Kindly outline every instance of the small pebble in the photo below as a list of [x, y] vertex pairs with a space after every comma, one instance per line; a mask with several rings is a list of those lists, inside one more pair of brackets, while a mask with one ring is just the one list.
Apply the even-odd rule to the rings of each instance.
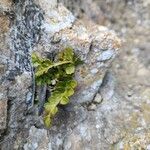
[[101, 103], [102, 102], [102, 98], [100, 94], [98, 93], [95, 97], [93, 101], [93, 102], [97, 103]]
[[128, 91], [127, 96], [130, 97], [133, 95], [133, 91]]
[[96, 105], [92, 103], [93, 104], [89, 105], [88, 109], [89, 111], [93, 111], [96, 110]]

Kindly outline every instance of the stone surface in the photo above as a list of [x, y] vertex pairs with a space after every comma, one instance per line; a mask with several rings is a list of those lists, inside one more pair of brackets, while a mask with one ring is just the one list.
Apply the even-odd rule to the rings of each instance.
[[98, 93], [97, 93], [93, 101], [95, 103], [101, 103], [102, 102], [102, 98], [100, 94]]
[[[100, 88], [100, 93], [104, 101], [99, 105], [97, 107], [96, 111], [92, 111], [86, 112], [86, 119], [81, 122], [70, 131], [65, 138], [63, 144], [63, 149], [67, 150], [86, 149], [90, 149], [95, 150], [100, 149], [104, 150], [108, 149], [133, 149], [133, 150], [138, 148], [143, 149], [149, 149], [149, 132], [150, 134], [149, 125], [149, 106], [150, 102], [149, 89], [149, 79], [150, 74], [149, 57], [149, 31], [150, 19], [149, 8], [150, 10], [149, 0], [135, 1], [127, 0], [129, 1], [116, 0], [104, 1], [94, 0], [93, 2], [101, 9], [100, 13], [103, 12], [104, 20], [99, 22], [102, 24], [105, 24], [111, 28], [116, 29], [123, 40], [123, 50], [114, 64], [112, 68], [113, 74], [109, 73], [105, 76], [104, 80]], [[78, 16], [85, 19], [81, 12], [81, 4], [85, 0], [81, 1], [71, 1], [63, 0], [64, 4]], [[54, 149], [58, 149], [62, 147], [57, 145], [57, 144], [53, 142], [52, 147]], [[62, 140], [62, 136], [60, 132], [56, 134], [54, 139], [59, 136]], [[97, 70], [93, 68], [91, 72], [95, 73]], [[94, 19], [86, 16], [90, 20], [95, 21]], [[66, 124], [66, 128], [71, 124]], [[88, 8], [89, 13], [93, 14], [89, 10]], [[51, 130], [57, 130], [56, 128]], [[92, 30], [93, 32], [96, 30]], [[105, 41], [104, 46], [105, 48]]]
[[75, 16], [80, 18], [81, 16], [84, 21], [88, 21], [89, 23], [89, 19], [95, 21], [93, 22], [99, 23], [104, 22], [105, 17], [104, 16], [102, 11], [95, 1], [91, 0], [76, 0], [78, 1], [70, 0], [72, 1], [68, 0], [58, 0], [58, 2], [60, 2], [64, 4]]
[[0, 8], [3, 8], [1, 7], [6, 8], [8, 8], [6, 9], [11, 8], [12, 4], [12, 0], [1, 0], [0, 3]]
[[28, 143], [24, 145], [24, 150], [44, 150], [48, 149], [50, 150], [50, 148], [48, 144], [48, 137], [47, 130], [43, 129], [38, 129], [33, 126], [32, 126], [29, 131], [29, 136], [27, 140], [28, 140]]
[[7, 128], [6, 127], [7, 111], [7, 101], [6, 100], [4, 101], [0, 101], [0, 119], [1, 117], [0, 122], [0, 130]]
[[[149, 149], [150, 130], [150, 71], [149, 46], [150, 40], [149, 36], [150, 32], [150, 10], [149, 0], [134, 1], [130, 0], [123, 1], [121, 0], [111, 0], [107, 1], [103, 0], [59, 0], [74, 13], [72, 14], [61, 4], [57, 5], [57, 1], [41, 0], [34, 1], [30, 0], [22, 1], [17, 1], [11, 6], [8, 0], [2, 0], [0, 3], [0, 25], [1, 23], [0, 36], [0, 60], [0, 95], [2, 99], [0, 101], [0, 112], [3, 116], [2, 122], [3, 126], [0, 147], [1, 150], [23, 149], [76, 150], [102, 150], [139, 149]], [[64, 107], [60, 107], [60, 111], [54, 119], [52, 128], [48, 129], [44, 129], [42, 120], [42, 116], [40, 117], [36, 115], [37, 106], [32, 107], [34, 88], [32, 69], [30, 61], [30, 54], [32, 50], [36, 51], [45, 56], [53, 52], [56, 53], [67, 46], [72, 46], [74, 50], [86, 63], [77, 69], [76, 78], [79, 82], [76, 94], [72, 99], [72, 103]], [[112, 66], [111, 71], [107, 72], [110, 65], [116, 54], [120, 43], [113, 31], [109, 31], [105, 26], [96, 25], [93, 22], [99, 23], [117, 31], [123, 42], [123, 49], [118, 57]], [[99, 105], [93, 102], [99, 94], [103, 100]], [[8, 103], [8, 127], [4, 130], [6, 123], [6, 108]], [[97, 105], [94, 111], [89, 111], [88, 106], [93, 103]], [[76, 19], [74, 15], [82, 18], [83, 22]]]
[[[15, 143], [19, 142], [17, 148], [24, 147], [20, 144], [26, 139], [21, 137], [27, 134], [26, 130], [25, 125], [30, 126], [29, 120], [27, 124], [26, 118], [28, 121], [30, 117], [25, 117], [27, 112], [27, 106], [26, 102], [33, 100], [34, 90], [34, 86], [32, 80], [32, 71], [29, 57], [30, 57], [29, 51], [34, 44], [37, 39], [36, 32], [38, 29], [38, 16], [32, 8], [31, 5], [29, 6], [29, 1], [23, 4], [25, 5], [20, 5], [20, 3], [14, 3], [10, 0], [8, 1], [2, 0], [0, 3], [0, 23], [1, 27], [0, 32], [0, 86], [0, 91], [1, 99], [0, 97], [1, 111], [2, 111], [1, 116], [1, 125], [3, 124], [2, 131], [1, 129], [0, 133], [3, 133], [1, 138], [0, 149], [15, 149]], [[32, 18], [34, 13], [35, 14], [32, 24], [31, 26], [30, 17]], [[22, 12], [26, 11], [26, 19], [24, 19]], [[6, 126], [6, 116], [7, 118], [7, 129]], [[25, 7], [28, 5], [29, 7]], [[35, 5], [35, 9], [37, 8]]]
[[[98, 92], [103, 93], [103, 91], [98, 91], [102, 85], [105, 88], [103, 80], [106, 73], [112, 62], [118, 53], [118, 50], [120, 46], [120, 41], [114, 32], [109, 30], [105, 27], [90, 23], [85, 25], [82, 21], [78, 20], [74, 15], [61, 4], [58, 4], [56, 0], [53, 0], [53, 3], [47, 0], [39, 1], [28, 0], [24, 1], [17, 1], [13, 2], [13, 7], [11, 8], [14, 13], [13, 19], [9, 9], [7, 13], [2, 13], [4, 18], [0, 20], [1, 24], [5, 24], [2, 29], [1, 39], [4, 41], [0, 50], [2, 59], [1, 72], [2, 77], [1, 82], [5, 88], [2, 92], [8, 101], [8, 126], [6, 129], [6, 135], [3, 135], [0, 145], [1, 149], [7, 150], [18, 149], [43, 149], [43, 150], [48, 149], [69, 149], [100, 149], [109, 149], [111, 145], [124, 135], [121, 131], [122, 124], [116, 123], [113, 118], [120, 117], [117, 113], [117, 109], [121, 109], [118, 101], [116, 105], [114, 102], [119, 100], [111, 93], [112, 102], [109, 96], [107, 100], [106, 100], [102, 93], [102, 98], [104, 99], [102, 107], [98, 104], [94, 111], [88, 111], [87, 104], [91, 103]], [[43, 129], [43, 123], [40, 116], [37, 115], [37, 105], [33, 106], [34, 101], [35, 87], [33, 70], [31, 62], [31, 54], [33, 50], [44, 56], [54, 54], [68, 46], [73, 48], [75, 53], [84, 61], [83, 65], [78, 67], [75, 76], [79, 84], [74, 95], [71, 100], [71, 104], [65, 107], [60, 107], [60, 111], [54, 120], [53, 125], [51, 129]], [[109, 86], [104, 91], [110, 90]], [[96, 7], [95, 3], [92, 7]], [[111, 117], [113, 111], [113, 117]]]
[[93, 111], [96, 110], [96, 105], [92, 103], [92, 104], [89, 105], [88, 108], [89, 111]]
[[[120, 40], [116, 36], [113, 31], [110, 31], [106, 28], [102, 26], [98, 26], [94, 24], [93, 26], [85, 27], [82, 21], [76, 20], [72, 14], [62, 5], [58, 5], [57, 8], [50, 9], [45, 11], [46, 15], [45, 16], [45, 21], [42, 26], [45, 27], [46, 36], [42, 36], [42, 42], [38, 44], [38, 47], [35, 47], [35, 51], [43, 54], [45, 52], [49, 53], [55, 51], [61, 50], [66, 47], [69, 46], [73, 48], [76, 54], [80, 56], [80, 58], [84, 61], [84, 65], [83, 65], [77, 69], [75, 77], [79, 83], [77, 90], [75, 94], [72, 99], [72, 103], [80, 102], [78, 103], [88, 102], [92, 101], [99, 88], [102, 83], [103, 78], [107, 69], [118, 52], [118, 49], [120, 45]], [[51, 51], [48, 51], [47, 46], [50, 47]], [[55, 18], [55, 23], [51, 24]], [[47, 39], [50, 39], [48, 44]], [[49, 20], [49, 23], [46, 21]], [[44, 50], [43, 47], [46, 47]]]
[[7, 100], [8, 102], [7, 95], [7, 84], [4, 80], [4, 75], [6, 74], [7, 68], [7, 62], [6, 58], [9, 58], [10, 54], [9, 50], [7, 36], [8, 38], [8, 33], [10, 29], [10, 21], [9, 17], [4, 15], [3, 11], [7, 9], [11, 6], [11, 1], [1, 1], [0, 4], [0, 27], [1, 25], [0, 32], [0, 64], [0, 119], [0, 133], [3, 133], [6, 128], [7, 120]]

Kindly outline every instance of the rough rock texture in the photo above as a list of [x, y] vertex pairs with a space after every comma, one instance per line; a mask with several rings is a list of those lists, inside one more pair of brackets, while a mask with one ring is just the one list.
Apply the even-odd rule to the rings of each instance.
[[[105, 21], [105, 17], [103, 11], [100, 7], [101, 5], [99, 6], [96, 2], [96, 0], [58, 0], [58, 2], [60, 2], [64, 4], [76, 17], [81, 18], [85, 21], [86, 20], [90, 21], [94, 21], [96, 23], [103, 23]], [[97, 1], [101, 4], [105, 3], [105, 1], [103, 1], [99, 2], [99, 0]], [[103, 6], [105, 6], [104, 4]]]
[[[61, 50], [66, 47], [70, 46], [74, 49], [75, 53], [79, 55], [81, 59], [86, 63], [77, 70], [75, 78], [77, 79], [79, 83], [77, 91], [74, 97], [75, 101], [82, 102], [86, 102], [91, 101], [97, 92], [101, 84], [106, 71], [110, 65], [117, 52], [120, 42], [113, 32], [110, 32], [107, 28], [95, 25], [95, 24], [89, 27], [85, 27], [82, 22], [76, 20], [74, 16], [62, 5], [58, 3], [58, 7], [53, 9], [48, 9], [46, 8], [44, 17], [45, 21], [42, 26], [44, 29], [46, 35], [43, 36], [38, 44], [38, 46], [34, 48], [35, 51], [39, 51], [39, 53], [45, 53], [43, 52], [51, 53], [55, 51], [55, 54], [59, 50]], [[39, 3], [41, 8], [45, 8], [43, 3]], [[54, 2], [52, 7], [56, 7]], [[50, 4], [48, 6], [52, 4], [49, 2]]]
[[[50, 141], [51, 149], [69, 149], [74, 150], [78, 149], [93, 150], [104, 150], [111, 149], [120, 150], [129, 149], [127, 150], [143, 149], [150, 150], [150, 77], [150, 53], [149, 46], [150, 38], [149, 40], [150, 28], [150, 0], [92, 0], [94, 1], [86, 0], [79, 1], [71, 0], [61, 0], [75, 15], [81, 18], [88, 24], [90, 19], [95, 22], [109, 27], [115, 29], [123, 40], [123, 49], [111, 68], [111, 73], [108, 73], [105, 77], [99, 92], [102, 98], [102, 102], [98, 105], [89, 111], [86, 110], [84, 105], [83, 111], [79, 111], [76, 107], [74, 112], [81, 112], [76, 116], [80, 115], [81, 122], [76, 119], [76, 123], [74, 127], [68, 128], [73, 124], [74, 116], [70, 113], [72, 120], [68, 119], [64, 124], [68, 124], [60, 128], [63, 133], [57, 130], [58, 128], [53, 127], [50, 132], [53, 137]], [[94, 8], [95, 11], [90, 11], [93, 4], [98, 8]], [[90, 15], [94, 13], [98, 14], [95, 18]], [[86, 5], [86, 3], [91, 2], [91, 5]], [[67, 130], [63, 129], [67, 126]], [[73, 109], [69, 110], [73, 112]], [[81, 4], [85, 3], [85, 5]]]
[[3, 82], [3, 74], [4, 76], [7, 69], [7, 59], [9, 59], [10, 55], [9, 48], [7, 42], [8, 44], [8, 33], [10, 29], [10, 20], [8, 16], [4, 15], [5, 14], [5, 10], [10, 8], [10, 2], [1, 1], [0, 4], [0, 26], [1, 24], [0, 33], [0, 65], [0, 119], [1, 117], [0, 125], [0, 129], [5, 129], [6, 127], [7, 111], [7, 86], [6, 88], [7, 83], [5, 82]]
[[38, 129], [33, 126], [32, 126], [29, 132], [28, 144], [25, 144], [24, 146], [24, 150], [31, 150], [29, 149], [34, 150], [32, 149], [39, 150], [46, 150], [50, 148], [50, 144], [48, 143], [49, 139], [47, 133], [47, 131], [43, 129]]
[[7, 111], [7, 100], [1, 100], [0, 103], [0, 113], [1, 111], [0, 116], [1, 120], [0, 121], [0, 129], [5, 129], [6, 127]]
[[[107, 150], [111, 149], [120, 150], [150, 149], [150, 64], [150, 54], [149, 47], [150, 40], [149, 36], [150, 32], [150, 0], [58, 0], [72, 11], [74, 15], [82, 19], [82, 22], [78, 21], [63, 5], [59, 5], [56, 9], [57, 3], [55, 0], [35, 0], [36, 6], [32, 1], [26, 0], [19, 0], [14, 3], [9, 0], [0, 0], [0, 22], [1, 26], [0, 33], [0, 59], [0, 93], [0, 115], [1, 119], [0, 124], [1, 134], [0, 149], [5, 150], [19, 149], [62, 150]], [[26, 110], [32, 106], [32, 93], [34, 93], [34, 87], [32, 73], [32, 66], [30, 66], [30, 52], [33, 50], [38, 52], [42, 55], [48, 55], [52, 52], [57, 51], [68, 45], [72, 46], [77, 54], [86, 62], [76, 73], [76, 78], [80, 81], [80, 85], [77, 90], [76, 94], [73, 98], [71, 104], [66, 107], [61, 107], [59, 113], [55, 119], [52, 128], [48, 130], [44, 129], [41, 118], [36, 115], [36, 107], [32, 107], [32, 110]], [[96, 25], [93, 22], [115, 29], [123, 40], [123, 49], [113, 65], [110, 72], [106, 73], [106, 71], [114, 57], [117, 51], [118, 40], [114, 34], [104, 27]], [[95, 85], [93, 81], [99, 81]], [[8, 121], [6, 127], [6, 116]], [[98, 66], [100, 67], [97, 71]]]
[[[84, 23], [76, 19], [62, 4], [58, 4], [56, 0], [51, 1], [47, 0], [39, 1], [28, 0], [8, 1], [3, 0], [0, 4], [0, 23], [2, 27], [0, 31], [1, 48], [0, 51], [0, 63], [1, 61], [0, 72], [1, 77], [0, 80], [0, 93], [0, 110], [1, 114], [0, 129], [2, 134], [1, 136], [0, 147], [2, 150], [23, 149], [44, 149], [76, 149], [78, 148], [83, 149], [85, 144], [89, 143], [86, 148], [99, 147], [102, 143], [106, 143], [101, 134], [105, 125], [102, 119], [101, 109], [97, 108], [95, 112], [88, 112], [87, 105], [91, 104], [97, 94], [102, 83], [107, 70], [118, 52], [118, 48], [120, 47], [120, 40], [116, 37], [115, 33], [102, 26], [91, 24], [85, 26]], [[72, 103], [66, 107], [62, 107], [54, 122], [54, 126], [49, 130], [43, 129], [43, 122], [41, 121], [41, 117], [37, 116], [37, 106], [33, 106], [35, 90], [34, 76], [31, 61], [31, 55], [32, 51], [36, 51], [43, 56], [48, 56], [62, 50], [68, 46], [72, 47], [84, 62], [84, 64], [77, 69], [75, 77], [79, 83], [76, 93], [72, 99]], [[97, 134], [96, 140], [89, 142], [92, 136], [94, 136]], [[78, 144], [74, 144], [74, 137], [78, 135], [76, 139]], [[89, 134], [87, 138], [86, 130], [88, 130]]]
[[[150, 32], [150, 0], [91, 0], [92, 4], [96, 5], [100, 10], [95, 8], [95, 14], [101, 14], [94, 19], [90, 16], [93, 12], [90, 13], [90, 9], [89, 9], [89, 14], [83, 11], [78, 11], [82, 5], [82, 10], [86, 10], [87, 6], [83, 7], [84, 0], [78, 3], [72, 0], [76, 5], [73, 7], [69, 7], [70, 10], [74, 9], [74, 12], [78, 12], [77, 16], [81, 18], [85, 21], [90, 20], [109, 27], [115, 29], [121, 38], [123, 42], [123, 49], [119, 55], [118, 59], [115, 60], [111, 69], [112, 75], [107, 75], [105, 78], [105, 83], [110, 82], [101, 88], [100, 92], [104, 102], [100, 103], [101, 107], [105, 106], [106, 101], [108, 101], [111, 114], [107, 113], [103, 116], [108, 123], [113, 124], [113, 127], [106, 127], [107, 134], [109, 134], [109, 140], [113, 141], [115, 136], [118, 138], [112, 145], [112, 149], [143, 149], [150, 150], [150, 139], [149, 135], [150, 131], [149, 109], [150, 101], [150, 60], [150, 55], [149, 44], [150, 40], [149, 36]], [[120, 128], [121, 128], [120, 132], [110, 132]], [[117, 114], [113, 113], [117, 110]], [[113, 78], [116, 80], [113, 82]], [[113, 96], [117, 94], [118, 96]]]

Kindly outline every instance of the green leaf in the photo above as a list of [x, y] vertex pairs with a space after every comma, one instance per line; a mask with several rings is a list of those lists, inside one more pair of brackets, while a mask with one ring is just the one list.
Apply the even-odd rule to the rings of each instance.
[[70, 64], [65, 70], [67, 74], [73, 74], [75, 71], [75, 66], [72, 64]]
[[72, 62], [74, 54], [73, 51], [73, 49], [68, 47], [68, 48], [65, 49], [59, 53], [58, 59], [64, 61], [71, 61]]
[[36, 77], [37, 75], [37, 77], [42, 75], [46, 73], [47, 73], [47, 72], [49, 68], [47, 67], [48, 68], [39, 67], [36, 72], [35, 75]]
[[50, 103], [46, 102], [48, 103], [45, 103], [44, 107], [45, 109], [46, 114], [47, 113], [51, 110], [51, 106]]
[[40, 76], [48, 72], [48, 70], [54, 67], [55, 67], [66, 64], [70, 63], [70, 61], [62, 61], [64, 62], [60, 62], [54, 63], [54, 64], [49, 62], [49, 65], [47, 65], [43, 64], [42, 66], [38, 66], [37, 70], [35, 74], [36, 76]]
[[48, 66], [53, 64], [53, 63], [50, 59], [46, 59], [46, 58], [42, 61], [42, 65], [44, 65]]
[[58, 112], [58, 108], [56, 107], [54, 107], [51, 111], [51, 115], [53, 116]]
[[59, 81], [56, 86], [56, 88], [64, 88], [66, 86], [66, 82], [64, 81]]
[[71, 63], [71, 61], [60, 61], [56, 63], [54, 63], [52, 67], [56, 67], [62, 65]]
[[66, 84], [72, 88], [75, 88], [77, 85], [77, 81], [73, 80], [70, 81]]
[[52, 97], [49, 97], [48, 101], [50, 104], [53, 110], [53, 107], [56, 107], [58, 105], [61, 98], [61, 93], [57, 92], [53, 92], [51, 96]]
[[79, 57], [75, 55], [73, 59], [73, 62], [75, 66], [82, 65], [83, 63], [83, 62]]
[[41, 64], [41, 60], [40, 59], [36, 53], [32, 53], [31, 57], [32, 59], [33, 66], [36, 67], [40, 65]]
[[73, 49], [68, 47], [68, 49], [67, 47], [64, 51], [64, 59], [67, 60], [72, 61], [74, 55], [73, 50]]
[[52, 79], [51, 74], [44, 74], [40, 76], [35, 76], [35, 78], [37, 85], [41, 85], [50, 84], [51, 82], [51, 77]]
[[71, 87], [70, 89], [66, 89], [65, 94], [66, 97], [69, 97], [73, 95], [74, 93], [74, 91]]
[[69, 103], [69, 98], [64, 96], [64, 98], [63, 96], [60, 102], [60, 104], [65, 105]]
[[50, 127], [52, 122], [51, 121], [50, 115], [48, 115], [44, 117], [44, 123], [47, 128], [49, 128]]

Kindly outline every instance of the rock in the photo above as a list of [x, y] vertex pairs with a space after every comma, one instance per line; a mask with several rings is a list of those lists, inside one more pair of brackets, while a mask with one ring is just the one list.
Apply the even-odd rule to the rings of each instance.
[[[5, 33], [9, 30], [9, 26], [10, 22], [8, 17], [4, 16], [1, 16], [0, 18], [1, 30], [0, 28], [1, 33]], [[2, 34], [1, 35], [2, 37]]]
[[150, 149], [149, 144], [150, 140], [149, 137], [150, 139], [150, 134], [145, 132], [141, 130], [141, 131], [138, 132], [140, 133], [136, 133], [128, 135], [128, 136], [120, 141], [120, 142], [115, 145], [115, 149], [116, 149], [118, 150], [122, 148], [123, 150], [124, 148], [131, 149], [135, 149], [137, 147], [143, 149], [149, 150]]
[[115, 88], [115, 83], [116, 85], [115, 79], [112, 73], [108, 72], [107, 73], [104, 78], [102, 85], [100, 89], [100, 92], [103, 99], [104, 101], [104, 99], [107, 100], [112, 98], [114, 94]]
[[128, 97], [132, 97], [133, 93], [133, 91], [128, 91], [127, 95]]
[[[72, 26], [73, 21], [74, 23], [75, 18], [63, 5], [59, 5], [58, 8], [59, 9], [44, 9], [46, 14], [45, 17], [45, 21], [42, 27], [50, 34], [53, 34], [59, 32], [61, 30]], [[44, 8], [44, 3], [43, 4], [42, 2], [41, 7]]]
[[72, 1], [68, 0], [58, 0], [58, 2], [60, 2], [64, 4], [64, 6], [65, 6], [72, 12], [73, 12], [74, 15], [78, 17], [82, 17], [82, 19], [88, 23], [89, 23], [90, 19], [91, 20], [99, 24], [103, 24], [105, 19], [105, 18], [102, 11], [95, 1], [91, 0], [79, 0], [77, 1], [71, 0]]
[[[59, 0], [73, 11], [73, 14], [67, 10], [65, 6], [57, 3], [57, 0], [24, 0], [17, 1], [5, 0], [1, 0], [0, 5], [0, 22], [1, 26], [0, 33], [0, 93], [0, 111], [3, 125], [1, 135], [0, 150], [24, 149], [75, 150], [101, 150], [138, 148], [149, 149], [149, 143], [150, 107], [149, 70], [149, 13], [149, 3], [144, 0], [139, 1], [125, 1], [117, 0], [113, 1], [85, 0]], [[78, 82], [78, 86], [70, 104], [66, 106], [60, 106], [59, 112], [53, 121], [53, 126], [49, 129], [44, 129], [42, 117], [36, 115], [37, 106], [33, 105], [35, 88], [33, 70], [31, 63], [30, 56], [33, 50], [44, 56], [56, 53], [70, 45], [84, 62], [84, 65], [78, 67], [75, 76]], [[104, 23], [120, 32], [120, 36], [126, 39], [123, 45], [124, 50], [115, 63], [116, 67], [115, 74], [107, 72], [111, 64], [118, 52], [120, 41], [114, 32], [103, 26], [97, 25], [89, 20], [96, 22], [104, 24]], [[100, 94], [103, 100], [100, 106], [92, 103], [95, 100], [100, 103]], [[127, 93], [131, 90], [133, 91], [132, 98], [126, 98]], [[84, 103], [91, 105], [93, 111], [88, 111], [88, 107], [85, 107]], [[129, 52], [133, 47], [137, 47], [138, 51]], [[75, 16], [85, 19], [84, 21], [78, 20]], [[127, 85], [132, 85], [128, 89]]]
[[97, 58], [97, 61], [102, 61], [109, 60], [112, 56], [113, 58], [114, 52], [113, 50], [109, 50], [104, 52]]
[[11, 8], [12, 2], [12, 0], [1, 0], [0, 3], [1, 8], [8, 8], [6, 9]]
[[30, 128], [29, 135], [29, 136], [27, 140], [27, 144], [24, 145], [24, 150], [44, 150], [49, 149], [48, 146], [48, 141], [47, 130], [43, 129], [38, 129], [33, 126]]
[[149, 70], [143, 67], [144, 68], [139, 69], [137, 73], [138, 76], [146, 76], [150, 73]]
[[93, 101], [93, 102], [98, 103], [98, 104], [102, 102], [102, 98], [100, 94], [98, 93], [97, 93]]
[[88, 108], [89, 111], [93, 111], [96, 110], [96, 105], [92, 103], [92, 104], [89, 105]]
[[7, 95], [7, 87], [8, 87], [7, 83], [4, 79], [5, 73], [6, 75], [7, 67], [7, 62], [6, 58], [8, 59], [10, 55], [8, 45], [8, 38], [7, 40], [9, 29], [10, 31], [10, 26], [9, 28], [10, 22], [9, 17], [4, 15], [5, 13], [3, 12], [10, 8], [11, 4], [11, 1], [5, 0], [7, 1], [3, 0], [0, 3], [0, 27], [1, 25], [0, 32], [0, 50], [0, 119], [0, 134], [3, 133], [6, 128], [7, 120], [7, 104], [8, 100]]
[[[57, 0], [53, 0], [51, 1], [47, 0], [43, 1], [38, 0], [34, 2], [42, 8], [44, 8], [44, 11], [48, 14], [46, 15], [50, 14], [48, 12], [54, 8], [57, 7]], [[54, 17], [53, 15], [52, 17]]]
[[[78, 103], [88, 102], [92, 101], [94, 97], [102, 83], [103, 78], [107, 69], [110, 65], [112, 61], [117, 54], [120, 43], [120, 40], [116, 37], [115, 33], [102, 26], [98, 26], [94, 24], [93, 26], [84, 26], [83, 22], [76, 20], [72, 14], [62, 5], [58, 5], [58, 7], [53, 9], [45, 10], [45, 21], [43, 21], [43, 27], [45, 27], [45, 34], [47, 35], [41, 37], [41, 42], [38, 43], [37, 47], [34, 48], [34, 50], [39, 52], [41, 55], [45, 52], [46, 53], [51, 53], [59, 51], [68, 46], [73, 48], [76, 54], [84, 61], [84, 65], [78, 68], [75, 74], [75, 78], [76, 78], [79, 84], [78, 85], [77, 90], [72, 98], [73, 103], [79, 102]], [[59, 39], [58, 42], [54, 42], [53, 39]], [[50, 51], [46, 48], [50, 46]], [[51, 23], [55, 20], [55, 24]], [[49, 23], [46, 21], [49, 20]], [[49, 41], [46, 40], [49, 39]]]
[[[135, 40], [143, 45], [147, 45], [149, 38], [149, 13], [150, 5], [144, 5], [145, 1], [147, 3], [145, 0], [137, 1], [127, 0], [129, 1], [114, 0], [104, 1], [94, 0], [99, 7], [103, 12], [105, 17], [108, 18], [108, 26], [114, 28], [120, 32], [121, 37], [125, 38], [128, 41], [124, 44], [123, 49], [122, 56], [119, 56], [115, 63], [121, 65], [115, 71], [115, 75], [109, 75], [104, 79], [101, 87], [100, 88], [100, 92], [103, 98], [103, 102], [101, 105], [97, 105], [97, 109], [94, 111], [90, 111], [87, 113], [87, 117], [84, 121], [79, 123], [64, 140], [63, 149], [69, 149], [73, 150], [78, 149], [93, 149], [95, 150], [100, 149], [104, 150], [108, 149], [136, 149], [136, 147], [143, 149], [146, 149], [149, 145], [149, 132], [150, 134], [149, 125], [149, 106], [150, 102], [149, 95], [149, 73], [145, 70], [149, 70], [149, 48], [144, 47], [144, 49], [139, 50], [139, 54], [133, 57], [129, 57], [132, 55], [130, 51], [133, 47], [138, 46], [135, 42], [133, 45], [133, 41]], [[80, 6], [81, 2], [72, 0], [64, 0], [66, 3], [66, 5], [70, 5], [70, 9], [80, 10]], [[134, 94], [133, 94], [131, 99], [125, 97], [130, 90], [133, 90]], [[138, 72], [138, 70], [144, 63], [145, 69]], [[128, 84], [134, 85], [131, 87], [127, 88]], [[91, 9], [87, 9], [92, 15]], [[116, 77], [117, 81], [114, 80], [114, 76]], [[115, 146], [119, 143], [119, 147]], [[123, 32], [121, 34], [121, 28]], [[96, 41], [95, 43], [94, 43], [96, 48]], [[104, 52], [106, 50], [103, 48]], [[94, 72], [95, 74], [95, 67]]]
[[0, 124], [0, 130], [2, 130], [6, 128], [6, 124], [7, 114], [7, 101], [5, 100], [1, 101], [3, 100], [0, 100], [0, 119], [1, 117]]
[[[53, 0], [53, 3], [47, 0], [37, 1], [25, 0], [27, 1], [15, 1], [11, 11], [14, 12], [14, 17], [12, 17], [10, 11], [3, 13], [2, 19], [0, 19], [0, 23], [2, 24], [2, 28], [0, 40], [2, 40], [0, 52], [2, 59], [0, 59], [1, 64], [0, 67], [0, 81], [2, 89], [2, 106], [4, 102], [4, 107], [7, 107], [6, 103], [8, 100], [8, 116], [6, 115], [6, 108], [2, 108], [3, 116], [2, 116], [4, 124], [3, 129], [6, 125], [5, 120], [8, 117], [8, 125], [6, 135], [2, 135], [2, 141], [0, 147], [5, 150], [18, 149], [45, 149], [56, 149], [54, 150], [65, 148], [64, 142], [68, 143], [66, 149], [72, 146], [72, 141], [67, 140], [70, 136], [73, 141], [76, 136], [77, 138], [75, 148], [81, 148], [82, 150], [84, 144], [89, 143], [90, 139], [98, 133], [99, 139], [97, 138], [89, 147], [93, 148], [94, 143], [97, 142], [97, 147], [102, 144], [97, 140], [101, 139], [102, 127], [105, 123], [101, 120], [102, 114], [102, 110], [96, 108], [95, 104], [92, 104], [91, 109], [96, 111], [89, 111], [81, 105], [84, 103], [91, 103], [93, 100], [103, 82], [103, 79], [107, 71], [118, 52], [120, 45], [120, 41], [114, 32], [109, 30], [105, 27], [94, 24], [92, 25], [86, 25], [81, 21], [77, 19], [74, 15], [61, 4], [57, 4], [57, 0]], [[74, 95], [71, 99], [71, 104], [67, 106], [69, 108], [62, 107], [54, 120], [54, 125], [50, 130], [42, 129], [43, 125], [36, 125], [40, 120], [35, 111], [37, 106], [32, 104], [34, 103], [35, 88], [33, 68], [31, 62], [31, 54], [34, 50], [43, 56], [54, 54], [69, 46], [73, 48], [74, 52], [84, 61], [83, 65], [78, 67], [75, 74], [75, 78], [78, 82], [78, 86]], [[116, 135], [112, 141], [117, 141], [117, 137]], [[116, 133], [120, 131], [113, 129]], [[105, 110], [103, 106], [104, 111], [108, 109], [108, 105]], [[35, 128], [35, 124], [39, 129]], [[78, 137], [75, 135], [79, 133]]]

